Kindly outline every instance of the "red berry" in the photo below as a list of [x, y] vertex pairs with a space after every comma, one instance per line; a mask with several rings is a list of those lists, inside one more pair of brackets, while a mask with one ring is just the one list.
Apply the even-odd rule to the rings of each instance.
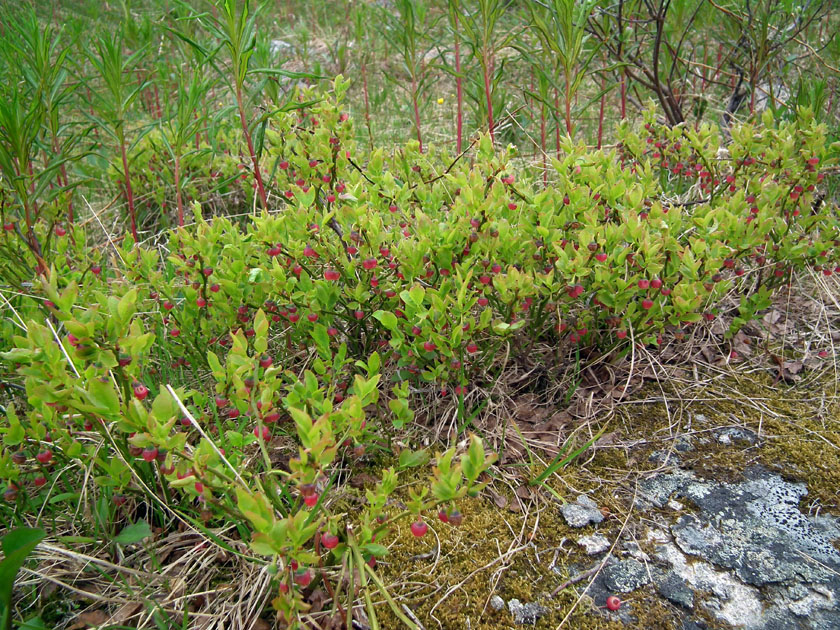
[[196, 305], [200, 308], [204, 307], [206, 304], [206, 299], [202, 297], [198, 297], [196, 301]]
[[595, 258], [600, 262], [604, 262], [607, 260], [607, 256], [608, 257], [606, 253], [601, 252], [597, 254], [596, 253]]
[[425, 351], [429, 352], [433, 352], [436, 348], [436, 344], [430, 341], [426, 341], [423, 346]]
[[325, 548], [330, 550], [336, 548], [339, 542], [339, 537], [331, 533], [327, 532], [321, 536], [321, 543]]
[[439, 511], [438, 516], [439, 520], [444, 523], [448, 523], [449, 521], [449, 516], [445, 509], [444, 511], [443, 509]]
[[418, 519], [418, 520], [412, 523], [410, 529], [413, 536], [420, 538], [426, 535], [428, 529], [428, 525], [423, 521]]
[[40, 487], [44, 486], [47, 482], [47, 479], [43, 476], [39, 476], [34, 479], [34, 484], [36, 487]]
[[[267, 426], [263, 425], [262, 430], [262, 437], [264, 441], [268, 441], [271, 436], [271, 432]], [[256, 437], [260, 438], [260, 431], [259, 426], [256, 426], [253, 432]]]
[[214, 284], [210, 286], [210, 291], [216, 293], [220, 291], [220, 285], [216, 284]]
[[142, 457], [144, 461], [148, 462], [152, 462], [157, 458], [158, 452], [157, 448], [152, 447], [148, 447], [142, 450]]
[[264, 355], [260, 360], [260, 366], [265, 369], [269, 368], [273, 364], [273, 360], [270, 356], [266, 355]]
[[457, 527], [461, 525], [463, 518], [462, 514], [456, 509], [450, 513], [448, 517], [449, 519], [449, 524]]
[[329, 281], [334, 281], [340, 279], [340, 274], [337, 270], [331, 269], [327, 269], [324, 273], [324, 278]]
[[356, 310], [355, 312], [354, 310], [354, 315], [355, 319], [360, 320], [364, 319], [364, 312], [361, 310]]
[[304, 497], [304, 502], [306, 506], [311, 508], [315, 506], [319, 500], [319, 496], [316, 492], [312, 494]]
[[368, 258], [368, 259], [363, 260], [362, 265], [365, 270], [370, 270], [374, 269], [377, 265], [378, 263], [376, 259], [374, 258]]
[[650, 283], [651, 288], [658, 290], [662, 287], [662, 281], [658, 277], [653, 279], [652, 279]]
[[627, 334], [627, 330], [619, 330], [616, 332], [616, 336], [620, 339], [622, 339], [626, 338]]
[[149, 392], [148, 388], [144, 385], [140, 383], [135, 383], [133, 387], [133, 391], [136, 398], [141, 401], [145, 399]]
[[317, 321], [318, 319], [318, 314], [316, 313], [309, 313], [307, 316], [308, 321], [312, 322], [313, 323]]
[[489, 304], [489, 300], [485, 297], [478, 298], [478, 302], [479, 306], [485, 307]]
[[637, 284], [640, 289], [648, 289], [650, 285], [650, 282], [646, 279], [640, 279]]
[[606, 607], [611, 611], [617, 611], [621, 605], [621, 601], [618, 597], [613, 595], [608, 597], [606, 601]]
[[474, 353], [478, 352], [478, 345], [472, 342], [468, 344], [466, 348], [469, 353]]
[[327, 330], [328, 335], [331, 336], [335, 336], [338, 334], [338, 330], [334, 327], [329, 327]]
[[66, 235], [66, 231], [63, 227], [59, 226], [55, 227], [55, 232], [57, 236], [62, 237]]
[[648, 310], [652, 308], [654, 304], [655, 303], [651, 300], [649, 299], [645, 299], [642, 301], [642, 305], [643, 309]]

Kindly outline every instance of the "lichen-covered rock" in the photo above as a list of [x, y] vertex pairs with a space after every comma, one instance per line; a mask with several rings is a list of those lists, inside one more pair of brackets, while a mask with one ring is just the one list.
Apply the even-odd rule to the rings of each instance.
[[610, 548], [610, 541], [605, 536], [598, 534], [593, 534], [580, 537], [576, 542], [583, 548], [587, 555], [595, 555], [603, 552]]
[[604, 584], [609, 590], [619, 593], [625, 593], [630, 592], [647, 584], [650, 582], [650, 575], [646, 567], [640, 561], [633, 559], [627, 559], [613, 564], [606, 567], [603, 571]]
[[694, 605], [694, 592], [683, 579], [674, 573], [668, 573], [663, 580], [657, 583], [657, 592], [668, 600], [687, 609], [692, 609]]
[[547, 610], [541, 605], [534, 603], [523, 603], [516, 599], [511, 599], [508, 603], [508, 607], [513, 617], [515, 623], [521, 625], [535, 625], [538, 619], [547, 613]]
[[560, 508], [563, 516], [567, 523], [570, 527], [579, 528], [591, 524], [596, 524], [603, 521], [603, 515], [594, 501], [585, 495], [579, 495], [574, 503], [566, 503]]

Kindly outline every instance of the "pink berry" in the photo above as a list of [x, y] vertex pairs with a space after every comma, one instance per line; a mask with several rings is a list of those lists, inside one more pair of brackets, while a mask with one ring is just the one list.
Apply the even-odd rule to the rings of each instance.
[[425, 536], [428, 529], [428, 525], [422, 520], [418, 519], [418, 520], [412, 523], [410, 528], [412, 535], [419, 538]]
[[621, 601], [618, 597], [613, 595], [608, 597], [606, 601], [606, 607], [611, 611], [617, 611], [621, 605]]

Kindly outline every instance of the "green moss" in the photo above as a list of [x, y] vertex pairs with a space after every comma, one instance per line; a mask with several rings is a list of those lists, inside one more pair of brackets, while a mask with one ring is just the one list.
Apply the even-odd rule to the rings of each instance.
[[[571, 466], [546, 481], [551, 490], [535, 487], [529, 499], [524, 499], [525, 513], [498, 506], [488, 494], [458, 503], [465, 519], [459, 528], [431, 519], [429, 532], [422, 540], [412, 537], [406, 519], [386, 541], [392, 552], [378, 567], [391, 593], [407, 605], [426, 627], [492, 629], [515, 627], [508, 610], [495, 611], [488, 605], [492, 595], [542, 604], [548, 611], [535, 628], [556, 628], [574, 607], [565, 627], [571, 630], [623, 628], [622, 623], [593, 608], [588, 596], [576, 604], [586, 580], [548, 599], [559, 583], [595, 562], [572, 541], [596, 530], [612, 541], [619, 534], [633, 491], [633, 481], [639, 473], [656, 470], [659, 464], [650, 461], [650, 454], [673, 447], [681, 429], [691, 417], [694, 451], [679, 452], [680, 465], [703, 477], [737, 482], [750, 465], [760, 464], [793, 480], [807, 482], [810, 500], [818, 499], [825, 510], [838, 513], [840, 478], [840, 404], [823, 405], [813, 395], [814, 385], [801, 389], [773, 382], [769, 376], [751, 375], [750, 379], [732, 377], [714, 381], [716, 390], [680, 392], [684, 400], [698, 399], [691, 403], [643, 403], [620, 405], [605, 430], [617, 433], [613, 444], [600, 448], [582, 465]], [[633, 627], [650, 629], [679, 627], [680, 613], [648, 588], [629, 595], [627, 604], [638, 621]], [[556, 496], [572, 500], [578, 491], [587, 493], [604, 508], [606, 519], [596, 528], [570, 529], [562, 518]], [[760, 435], [759, 444], [721, 444], [713, 437], [713, 428], [740, 425]], [[385, 603], [377, 606], [381, 628], [403, 627]], [[515, 505], [514, 487], [497, 481], [493, 489]], [[661, 398], [662, 392], [658, 385], [640, 391], [637, 400]], [[679, 398], [671, 385], [661, 383], [669, 402]], [[698, 606], [694, 614], [707, 618], [710, 627], [722, 627]], [[738, 392], [737, 397], [721, 396], [722, 386]], [[426, 471], [417, 470], [417, 478], [406, 482], [421, 481]], [[760, 400], [765, 412], [759, 406], [744, 403], [748, 400]], [[831, 385], [827, 378], [815, 387]]]

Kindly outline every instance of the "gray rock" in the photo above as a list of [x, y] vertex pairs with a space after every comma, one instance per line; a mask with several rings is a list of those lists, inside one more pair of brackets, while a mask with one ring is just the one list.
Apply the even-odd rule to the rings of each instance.
[[515, 623], [521, 625], [535, 625], [538, 619], [547, 613], [547, 610], [541, 605], [534, 603], [522, 603], [517, 599], [513, 599], [508, 602], [508, 607], [513, 617]]
[[646, 505], [663, 505], [676, 496], [693, 503], [694, 513], [681, 516], [671, 527], [673, 542], [663, 539], [661, 530], [649, 532], [648, 538], [656, 547], [656, 560], [671, 570], [662, 580], [654, 569], [654, 580], [661, 595], [687, 609], [694, 601], [693, 591], [704, 591], [703, 607], [722, 622], [749, 630], [832, 630], [840, 628], [840, 553], [831, 542], [840, 538], [840, 521], [829, 516], [809, 517], [801, 512], [799, 504], [808, 491], [804, 485], [788, 482], [759, 468], [747, 470], [745, 482], [733, 483], [700, 480], [685, 471], [655, 477], [640, 484]]
[[603, 552], [610, 548], [610, 541], [602, 535], [598, 534], [594, 534], [580, 537], [577, 542], [577, 544], [583, 547], [587, 555], [595, 555]]
[[585, 495], [579, 495], [574, 503], [565, 503], [560, 509], [563, 516], [567, 523], [570, 527], [579, 528], [591, 524], [596, 524], [603, 521], [603, 515], [598, 508], [597, 504]]
[[649, 562], [650, 558], [648, 554], [643, 551], [639, 545], [639, 544], [633, 541], [629, 541], [624, 543], [623, 547], [627, 554], [631, 557], [642, 562]]
[[505, 608], [505, 602], [503, 598], [498, 595], [493, 595], [489, 602], [490, 606], [493, 610], [499, 611]]
[[753, 446], [757, 441], [757, 436], [753, 431], [738, 427], [724, 427], [713, 432], [718, 442], [725, 445], [729, 445], [739, 443], [745, 443]]
[[656, 585], [658, 593], [673, 603], [688, 609], [694, 608], [694, 592], [683, 579], [673, 573], [668, 573], [664, 579]]
[[663, 465], [680, 466], [681, 461], [677, 452], [669, 449], [665, 450], [659, 450], [652, 452], [648, 459], [648, 461], [655, 464]]
[[605, 586], [613, 592], [624, 593], [630, 592], [650, 582], [650, 576], [646, 567], [641, 563], [634, 559], [629, 559], [618, 562], [606, 567], [603, 571], [603, 577]]

